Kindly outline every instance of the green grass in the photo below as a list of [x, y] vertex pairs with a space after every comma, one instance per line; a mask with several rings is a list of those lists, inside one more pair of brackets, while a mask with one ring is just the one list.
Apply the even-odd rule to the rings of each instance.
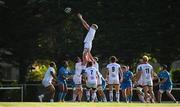
[[86, 102], [80, 103], [66, 103], [68, 102], [62, 103], [57, 103], [59, 102], [51, 103], [47, 103], [31, 102], [32, 103], [26, 102], [0, 102], [0, 107], [180, 107], [180, 104], [169, 103], [159, 104], [150, 104], [134, 103], [127, 103], [129, 104], [123, 103], [84, 103]]

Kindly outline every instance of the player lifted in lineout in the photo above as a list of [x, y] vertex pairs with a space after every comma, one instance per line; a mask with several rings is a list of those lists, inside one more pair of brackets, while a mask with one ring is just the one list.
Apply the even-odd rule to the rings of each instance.
[[83, 65], [86, 65], [88, 61], [94, 62], [93, 56], [92, 56], [91, 52], [92, 46], [92, 42], [94, 38], [96, 31], [98, 28], [99, 27], [95, 24], [92, 24], [90, 27], [89, 24], [85, 21], [80, 13], [78, 13], [78, 17], [81, 21], [83, 25], [88, 31], [88, 32], [84, 40], [84, 45], [83, 58], [82, 56], [83, 60]]

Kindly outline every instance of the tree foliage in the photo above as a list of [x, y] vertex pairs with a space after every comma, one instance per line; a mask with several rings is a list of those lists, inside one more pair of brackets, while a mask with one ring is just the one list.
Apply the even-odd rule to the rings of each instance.
[[[18, 63], [20, 70], [20, 81], [24, 81], [27, 73], [27, 67], [37, 59], [47, 59], [59, 61], [65, 57], [73, 57], [82, 54], [83, 46], [83, 39], [87, 32], [82, 26], [76, 15], [77, 12], [82, 13], [83, 17], [90, 23], [96, 23], [99, 25], [99, 29], [93, 42], [93, 47], [92, 54], [99, 56], [102, 60], [106, 60], [111, 55], [117, 55], [122, 63], [131, 64], [143, 53], [149, 53], [161, 63], [166, 63], [170, 64], [171, 62], [180, 58], [180, 46], [179, 27], [180, 21], [179, 10], [180, 0], [168, 0], [164, 1], [158, 0], [110, 0], [112, 1], [106, 0], [1, 0], [6, 3], [0, 5], [0, 36], [1, 34], [0, 43], [0, 50], [4, 49], [12, 53], [11, 56], [1, 52], [1, 60], [5, 60], [12, 63]], [[63, 9], [68, 6], [72, 8], [71, 14], [66, 14]]]

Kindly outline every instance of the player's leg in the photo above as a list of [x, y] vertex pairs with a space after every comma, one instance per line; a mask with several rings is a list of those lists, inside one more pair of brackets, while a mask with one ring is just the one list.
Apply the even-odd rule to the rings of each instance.
[[128, 102], [131, 103], [132, 101], [132, 93], [133, 95], [132, 91], [132, 87], [128, 87], [127, 90], [126, 94], [127, 92], [126, 96], [127, 95]]
[[77, 85], [77, 91], [78, 101], [80, 102], [82, 98], [83, 92], [82, 87], [79, 83], [79, 85]]
[[49, 89], [50, 85], [51, 85], [49, 81], [42, 81], [42, 84], [45, 88], [45, 92], [42, 94], [38, 96], [40, 102], [42, 102], [44, 97], [47, 96], [49, 96]]
[[143, 86], [143, 88], [145, 96], [145, 101], [147, 101], [148, 96], [149, 92], [148, 94], [149, 89], [147, 85], [145, 86]]
[[86, 82], [86, 98], [87, 102], [90, 102], [90, 91], [91, 87], [88, 82], [87, 84]]
[[98, 96], [100, 97], [101, 101], [106, 102], [107, 102], [106, 96], [105, 95], [102, 89], [102, 85], [99, 85], [97, 89]]
[[87, 64], [88, 60], [88, 49], [86, 48], [84, 48], [82, 59], [83, 59], [82, 64], [85, 66]]
[[171, 89], [167, 90], [166, 91], [167, 96], [171, 98], [172, 99], [174, 103], [178, 103], [177, 102], [174, 96], [172, 95], [171, 90]]
[[110, 84], [108, 85], [109, 89], [109, 98], [110, 102], [113, 102], [113, 84]]
[[143, 103], [145, 103], [145, 99], [144, 96], [145, 96], [143, 92], [142, 91], [143, 88], [141, 86], [137, 86], [137, 92], [139, 100]]
[[159, 89], [158, 94], [158, 98], [157, 96], [158, 100], [158, 103], [161, 103], [162, 95], [164, 91], [165, 90]]
[[148, 86], [149, 93], [151, 98], [151, 102], [154, 103], [155, 101], [155, 97], [154, 93], [153, 88], [152, 86]]
[[119, 84], [115, 84], [115, 88], [116, 96], [116, 102], [119, 102], [120, 95], [119, 92], [119, 88], [120, 90]]
[[62, 82], [58, 82], [58, 87], [59, 91], [58, 96], [58, 101], [60, 102], [64, 101], [61, 99], [63, 98], [64, 90], [64, 83]]
[[123, 101], [126, 102], [127, 102], [126, 87], [124, 82], [123, 84], [122, 82], [121, 86], [122, 96]]
[[96, 94], [96, 88], [92, 88], [92, 97], [91, 95], [92, 102], [95, 102], [96, 97], [97, 99]]
[[50, 102], [54, 102], [55, 91], [55, 87], [52, 85], [51, 85], [48, 87], [49, 95]]
[[127, 83], [127, 98], [129, 103], [133, 102], [132, 101], [133, 90], [132, 89], [132, 83], [128, 82], [130, 83]]
[[67, 84], [65, 80], [64, 85], [64, 89], [62, 99], [63, 103], [65, 100], [65, 98], [68, 91]]

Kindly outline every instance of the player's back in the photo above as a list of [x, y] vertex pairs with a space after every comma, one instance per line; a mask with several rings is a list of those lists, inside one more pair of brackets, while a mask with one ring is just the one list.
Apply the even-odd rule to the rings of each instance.
[[162, 81], [162, 79], [166, 79], [166, 81], [161, 85], [166, 86], [171, 86], [172, 84], [172, 82], [170, 78], [170, 73], [169, 72], [165, 70], [166, 71], [160, 71], [160, 74], [159, 72], [158, 76]]
[[119, 79], [119, 74], [120, 70], [118, 69], [120, 69], [120, 65], [116, 63], [111, 63], [107, 65], [107, 67], [109, 74], [109, 79]]
[[81, 75], [82, 69], [82, 64], [83, 63], [79, 62], [75, 64], [75, 75], [79, 75], [77, 76]]
[[97, 75], [97, 69], [94, 67], [87, 67], [85, 71], [87, 75], [87, 82], [92, 83], [97, 83], [97, 77], [96, 79]]
[[53, 72], [54, 74], [55, 71], [53, 67], [49, 67], [45, 74], [44, 79], [43, 77], [43, 81], [52, 81], [53, 77], [52, 78], [51, 72]]
[[150, 64], [146, 63], [147, 64], [141, 64], [140, 67], [142, 73], [141, 74], [142, 79], [143, 83], [143, 84], [147, 85], [149, 85], [147, 84], [152, 85], [152, 80], [153, 82], [152, 78], [153, 68]]
[[123, 75], [123, 82], [132, 82], [132, 79], [131, 81], [133, 74], [132, 72], [128, 70], [129, 71], [124, 72]]

